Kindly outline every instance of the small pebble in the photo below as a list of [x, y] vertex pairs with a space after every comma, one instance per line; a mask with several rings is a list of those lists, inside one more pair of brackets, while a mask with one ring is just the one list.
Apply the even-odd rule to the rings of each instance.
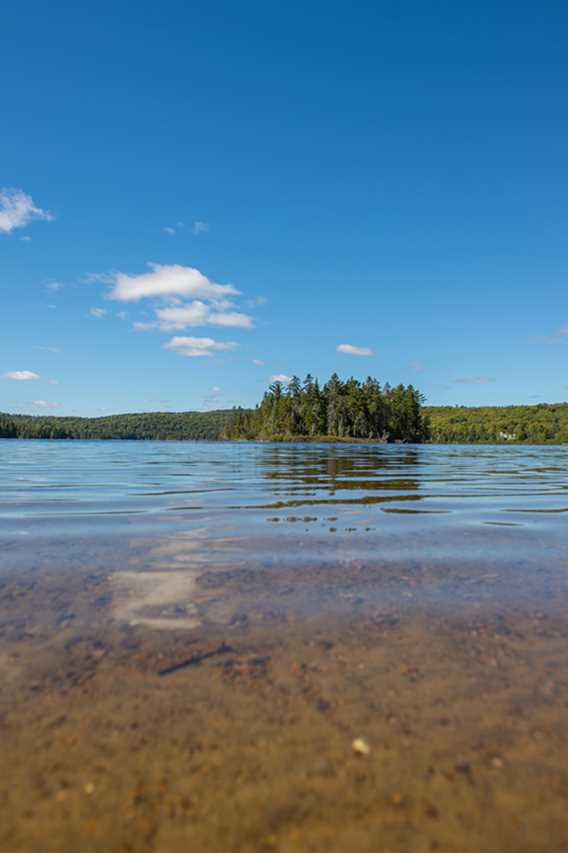
[[492, 758], [491, 763], [492, 766], [497, 769], [501, 769], [504, 765], [504, 764], [503, 760], [499, 757], [497, 756]]
[[352, 748], [355, 753], [359, 755], [366, 756], [370, 754], [371, 748], [367, 742], [364, 738], [356, 738], [352, 743]]
[[85, 793], [89, 795], [93, 794], [95, 790], [95, 786], [94, 784], [89, 782], [90, 783], [88, 783], [84, 785], [84, 789]]

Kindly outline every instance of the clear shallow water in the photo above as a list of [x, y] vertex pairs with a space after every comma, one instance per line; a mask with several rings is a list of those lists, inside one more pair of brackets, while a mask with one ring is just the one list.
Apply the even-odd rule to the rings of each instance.
[[191, 561], [219, 565], [247, 563], [262, 566], [368, 561], [376, 563], [479, 568], [504, 567], [527, 573], [568, 569], [568, 447], [423, 446], [348, 444], [198, 443], [135, 442], [0, 441], [0, 571], [105, 566], [110, 572], [133, 562], [148, 569], [155, 562], [164, 568], [164, 546], [177, 541], [177, 562], [181, 562], [179, 542], [197, 536], [201, 545], [191, 547]]
[[[204, 851], [320, 851], [433, 850], [541, 853], [567, 849], [568, 679], [566, 672], [568, 577], [568, 448], [119, 442], [2, 442], [0, 450], [0, 764], [11, 772], [0, 777], [0, 850], [100, 853]], [[365, 757], [353, 750], [354, 739], [364, 738], [371, 751]]]

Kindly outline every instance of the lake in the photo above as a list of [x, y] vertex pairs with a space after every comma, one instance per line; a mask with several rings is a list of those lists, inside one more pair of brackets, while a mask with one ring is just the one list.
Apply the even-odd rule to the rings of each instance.
[[1, 850], [92, 851], [256, 850], [447, 851], [551, 851], [568, 849], [568, 619], [568, 447], [265, 443], [0, 441], [0, 761], [13, 771], [0, 780]]

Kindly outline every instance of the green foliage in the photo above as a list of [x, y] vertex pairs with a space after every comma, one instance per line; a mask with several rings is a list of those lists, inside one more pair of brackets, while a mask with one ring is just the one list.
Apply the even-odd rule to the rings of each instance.
[[256, 438], [333, 436], [339, 438], [359, 438], [392, 441], [422, 442], [428, 437], [428, 426], [422, 414], [423, 396], [412, 386], [382, 387], [376, 379], [369, 377], [362, 383], [352, 377], [343, 383], [335, 373], [322, 389], [316, 380], [309, 374], [302, 384], [296, 376], [285, 386], [277, 381], [270, 387], [255, 410], [235, 409], [224, 435], [229, 438]]
[[363, 383], [350, 379], [343, 383], [335, 374], [323, 388], [309, 375], [302, 384], [296, 377], [286, 388], [280, 383], [273, 384], [255, 410], [238, 409], [203, 412], [168, 413], [164, 412], [118, 415], [95, 418], [13, 415], [0, 413], [0, 438], [211, 440], [223, 438], [260, 438], [281, 439], [293, 437], [312, 438], [316, 437], [362, 438], [442, 443], [568, 443], [568, 403], [502, 407], [423, 407], [421, 394], [411, 386], [381, 387], [376, 380], [369, 378]]
[[98, 418], [10, 415], [0, 415], [0, 437], [34, 438], [41, 439], [99, 439], [214, 440], [220, 438], [232, 413], [228, 409], [208, 412], [194, 412], [172, 413], [163, 412], [116, 415]]
[[540, 404], [531, 406], [483, 407], [470, 408], [461, 406], [451, 407], [428, 407], [425, 411], [430, 421], [431, 441], [435, 443], [568, 443], [568, 402], [557, 404]]
[[13, 419], [9, 416], [0, 412], [0, 438], [17, 438], [17, 430], [16, 425]]

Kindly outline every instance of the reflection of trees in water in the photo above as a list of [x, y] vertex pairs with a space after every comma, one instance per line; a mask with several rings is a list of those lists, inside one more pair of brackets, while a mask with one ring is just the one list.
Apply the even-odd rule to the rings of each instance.
[[[416, 492], [421, 488], [418, 477], [407, 476], [414, 470], [418, 472], [421, 460], [420, 448], [403, 446], [394, 448], [381, 446], [364, 447], [359, 445], [319, 447], [289, 445], [270, 445], [262, 448], [259, 463], [260, 474], [268, 480], [274, 481], [274, 494], [307, 494], [324, 491], [334, 496], [337, 491], [350, 490], [383, 493], [397, 491], [403, 493]], [[420, 499], [416, 494], [411, 499]]]

